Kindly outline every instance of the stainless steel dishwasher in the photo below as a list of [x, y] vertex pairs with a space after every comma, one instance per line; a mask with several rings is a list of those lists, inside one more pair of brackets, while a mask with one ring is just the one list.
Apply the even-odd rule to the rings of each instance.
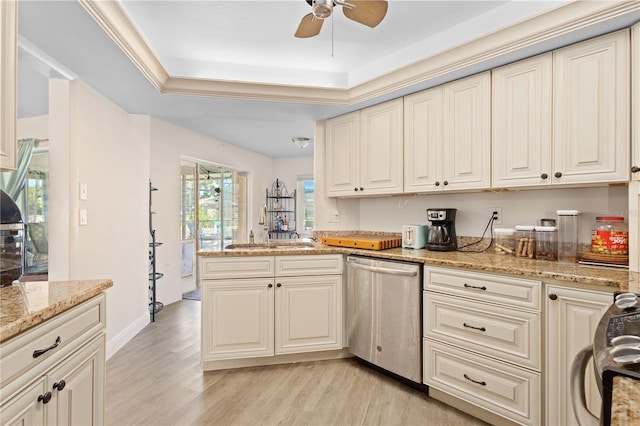
[[349, 352], [359, 358], [418, 384], [422, 384], [422, 335], [421, 331], [422, 317], [421, 313], [422, 283], [421, 265], [411, 263], [390, 261], [367, 257], [347, 256], [347, 323]]

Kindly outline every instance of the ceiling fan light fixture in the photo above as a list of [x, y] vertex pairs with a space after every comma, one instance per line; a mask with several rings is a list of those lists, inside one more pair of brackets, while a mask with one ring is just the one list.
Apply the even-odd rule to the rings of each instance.
[[296, 146], [297, 146], [302, 149], [308, 146], [310, 142], [310, 138], [306, 137], [293, 137], [292, 140]]
[[324, 19], [331, 16], [333, 8], [333, 0], [313, 0], [312, 12], [315, 17], [319, 19]]

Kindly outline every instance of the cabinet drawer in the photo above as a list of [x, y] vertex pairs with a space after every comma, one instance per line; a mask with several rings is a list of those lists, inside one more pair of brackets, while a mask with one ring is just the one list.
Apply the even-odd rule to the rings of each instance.
[[540, 375], [536, 373], [448, 346], [428, 339], [424, 339], [424, 381], [427, 385], [452, 395], [477, 406], [523, 424], [532, 425], [540, 425], [540, 404], [541, 398]]
[[295, 256], [276, 256], [275, 260], [276, 264], [275, 271], [277, 276], [290, 276], [313, 275], [333, 275], [342, 274], [344, 261], [342, 255], [299, 255]]
[[424, 289], [450, 293], [466, 297], [471, 297], [475, 299], [506, 304], [531, 309], [540, 310], [541, 286], [541, 281], [508, 277], [488, 274], [453, 270], [449, 269], [430, 267], [425, 267]]
[[221, 257], [209, 258], [205, 257], [201, 258], [201, 279], [207, 279], [234, 278], [269, 277], [274, 277], [274, 256], [248, 256], [246, 257]]
[[[9, 392], [9, 383], [20, 377], [32, 377], [47, 368], [53, 362], [74, 350], [105, 328], [105, 296], [102, 294], [84, 303], [58, 315], [50, 320], [3, 343], [0, 347], [0, 386], [3, 392]], [[41, 355], [34, 358], [34, 351], [48, 348], [54, 345], [59, 336], [60, 344]]]
[[494, 357], [539, 370], [541, 357], [540, 348], [540, 315], [533, 312], [525, 312], [507, 308], [424, 291], [423, 305], [424, 319], [423, 328], [425, 336], [433, 338]]

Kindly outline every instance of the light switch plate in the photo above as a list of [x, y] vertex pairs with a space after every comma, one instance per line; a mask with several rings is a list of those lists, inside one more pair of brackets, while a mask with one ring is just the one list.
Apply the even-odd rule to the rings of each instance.
[[87, 225], [87, 209], [81, 208], [79, 212], [79, 222], [80, 226], [84, 226]]
[[87, 200], [88, 195], [88, 191], [87, 184], [85, 184], [81, 183], [80, 186], [79, 196], [80, 200]]

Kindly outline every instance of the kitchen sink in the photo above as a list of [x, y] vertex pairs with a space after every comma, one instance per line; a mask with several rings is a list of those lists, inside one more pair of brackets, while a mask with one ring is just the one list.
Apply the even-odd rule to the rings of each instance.
[[315, 247], [314, 243], [310, 242], [281, 242], [277, 243], [273, 242], [271, 243], [245, 243], [231, 244], [226, 246], [224, 250], [281, 250], [306, 249], [310, 249]]

